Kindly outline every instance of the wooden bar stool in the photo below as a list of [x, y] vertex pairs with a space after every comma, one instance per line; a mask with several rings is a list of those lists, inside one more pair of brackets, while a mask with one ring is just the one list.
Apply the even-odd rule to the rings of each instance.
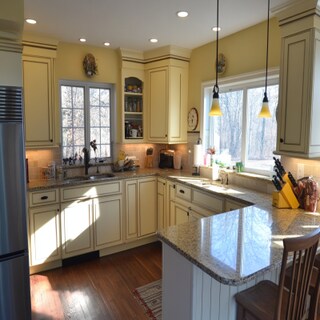
[[[306, 304], [315, 257], [320, 235], [320, 228], [304, 236], [293, 238], [288, 238], [283, 240], [284, 248], [279, 283], [278, 285], [270, 281], [266, 280], [260, 282], [254, 286], [236, 294], [235, 297], [237, 304], [237, 319], [246, 319], [277, 320], [283, 319], [290, 320], [298, 320], [305, 319], [306, 313]], [[288, 261], [292, 261], [292, 265], [289, 284], [285, 287], [285, 281]], [[307, 319], [316, 319], [315, 309], [308, 315]], [[319, 275], [314, 293], [318, 296], [319, 290]]]

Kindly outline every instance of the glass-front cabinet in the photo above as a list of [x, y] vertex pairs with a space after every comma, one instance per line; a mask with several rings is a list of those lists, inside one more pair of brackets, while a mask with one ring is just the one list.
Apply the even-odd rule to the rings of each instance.
[[143, 114], [144, 110], [143, 99], [143, 81], [135, 77], [126, 77], [124, 80], [124, 102], [123, 106], [124, 110], [124, 140], [142, 140], [144, 137]]

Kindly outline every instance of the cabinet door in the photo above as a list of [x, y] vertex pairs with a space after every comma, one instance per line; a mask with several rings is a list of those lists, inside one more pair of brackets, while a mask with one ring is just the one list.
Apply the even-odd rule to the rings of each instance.
[[59, 205], [52, 205], [48, 206], [43, 206], [29, 209], [30, 233], [30, 261], [32, 266], [56, 260], [61, 259], [60, 242]]
[[143, 236], [155, 234], [157, 230], [157, 178], [151, 178], [149, 179], [143, 179], [139, 180], [139, 236]]
[[282, 53], [281, 87], [280, 100], [280, 136], [278, 137], [279, 151], [285, 151], [302, 153], [307, 152], [308, 142], [306, 139], [308, 135], [307, 132], [309, 130], [310, 122], [308, 118], [309, 111], [308, 111], [310, 103], [308, 103], [309, 97], [307, 93], [310, 85], [310, 53], [309, 49], [310, 45], [310, 41], [309, 32], [305, 32], [283, 38], [282, 43], [283, 48]]
[[168, 141], [172, 143], [177, 142], [182, 143], [187, 142], [187, 86], [188, 88], [187, 70], [186, 68], [171, 66], [169, 69], [169, 99], [168, 106], [169, 104], [168, 113]]
[[225, 212], [231, 211], [245, 207], [245, 205], [236, 201], [228, 200], [226, 200], [225, 203]]
[[126, 210], [125, 208], [126, 214], [126, 239], [133, 239], [138, 237], [138, 185], [137, 180], [129, 180], [125, 182], [125, 186], [126, 194], [125, 193], [126, 201]]
[[168, 112], [168, 68], [158, 68], [153, 70], [149, 70], [148, 75], [149, 86], [148, 89], [149, 109], [148, 118], [148, 140], [156, 142], [167, 142], [168, 130], [167, 126]]
[[25, 117], [25, 131], [26, 147], [43, 146], [53, 146], [54, 142], [53, 125], [53, 92], [52, 88], [53, 84], [52, 78], [53, 76], [52, 63], [53, 65], [52, 58], [23, 56], [23, 77], [24, 95]]
[[175, 203], [174, 208], [174, 213], [173, 211], [174, 218], [173, 220], [175, 225], [181, 224], [189, 221], [189, 208], [177, 203]]
[[121, 229], [122, 221], [122, 195], [118, 195], [116, 196], [105, 197], [99, 198], [94, 200], [94, 228], [95, 250], [105, 248], [114, 245], [122, 243], [122, 227]]
[[172, 181], [167, 181], [167, 207], [166, 220], [167, 222], [166, 227], [170, 226], [175, 224], [174, 210], [175, 202], [174, 203], [175, 199], [176, 187], [175, 183], [171, 182]]
[[158, 193], [158, 228], [164, 228], [166, 225], [166, 208], [167, 208], [166, 204], [167, 200], [167, 196], [166, 191], [167, 191], [166, 186], [166, 180], [159, 178], [158, 179], [158, 189], [157, 187]]
[[63, 249], [62, 253], [62, 257], [65, 258], [74, 256], [86, 253], [93, 251], [94, 245], [93, 247], [92, 216], [92, 200], [85, 200], [77, 202], [69, 203], [63, 203], [61, 206], [61, 226]]

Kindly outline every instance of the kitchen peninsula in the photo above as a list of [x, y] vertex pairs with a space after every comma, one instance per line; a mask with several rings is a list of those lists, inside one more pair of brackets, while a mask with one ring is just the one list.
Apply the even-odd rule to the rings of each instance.
[[204, 319], [217, 320], [236, 319], [236, 304], [234, 300], [234, 294], [247, 288], [264, 279], [277, 282], [281, 263], [283, 249], [282, 238], [300, 236], [308, 233], [320, 226], [320, 214], [307, 212], [300, 210], [277, 209], [266, 203], [263, 203], [212, 216], [188, 223], [161, 230], [158, 235], [163, 243], [163, 319]]

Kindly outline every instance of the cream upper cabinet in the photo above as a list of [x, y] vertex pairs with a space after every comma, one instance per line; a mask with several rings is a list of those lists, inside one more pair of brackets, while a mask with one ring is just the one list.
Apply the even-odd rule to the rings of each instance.
[[56, 54], [55, 50], [37, 49], [28, 46], [24, 46], [23, 53], [23, 78], [25, 121], [25, 133], [26, 147], [50, 147], [54, 145], [54, 88], [54, 62]]
[[[282, 34], [279, 95], [278, 128], [277, 150], [276, 153], [295, 157], [310, 158], [320, 157], [320, 129], [318, 122], [320, 115], [320, 81], [319, 77], [320, 67], [320, 31], [319, 27], [320, 19], [315, 10], [312, 18], [312, 10], [301, 11], [300, 4], [295, 7], [285, 9], [278, 14], [278, 19]], [[297, 12], [305, 12], [296, 15]]]
[[177, 62], [170, 59], [168, 61], [154, 62], [147, 65], [146, 80], [147, 103], [148, 109], [147, 123], [148, 125], [148, 141], [155, 143], [187, 143], [187, 116], [188, 70], [188, 63], [183, 61]]

